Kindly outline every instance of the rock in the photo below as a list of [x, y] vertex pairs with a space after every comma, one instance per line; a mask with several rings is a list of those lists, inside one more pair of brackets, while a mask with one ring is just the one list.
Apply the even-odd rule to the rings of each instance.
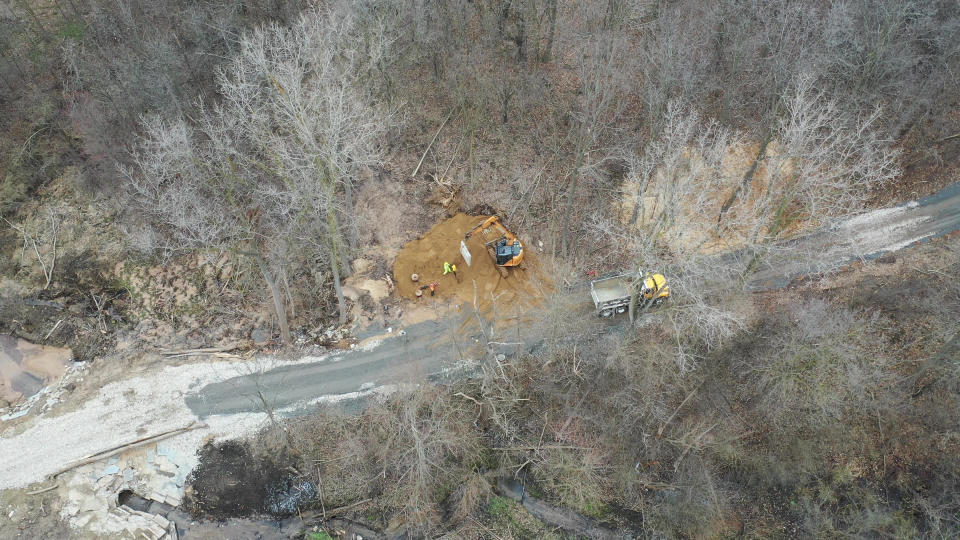
[[896, 263], [897, 259], [894, 253], [890, 252], [885, 254], [877, 259], [877, 262], [883, 264], [891, 264]]
[[270, 340], [270, 335], [265, 329], [261, 327], [257, 327], [252, 331], [250, 335], [250, 339], [254, 342], [254, 345], [261, 346], [266, 344]]
[[362, 273], [366, 272], [372, 268], [374, 264], [372, 260], [362, 258], [358, 258], [353, 260], [351, 264], [353, 268], [354, 273]]
[[344, 284], [341, 289], [344, 296], [352, 301], [357, 302], [361, 296], [361, 292], [355, 288], [351, 286]]

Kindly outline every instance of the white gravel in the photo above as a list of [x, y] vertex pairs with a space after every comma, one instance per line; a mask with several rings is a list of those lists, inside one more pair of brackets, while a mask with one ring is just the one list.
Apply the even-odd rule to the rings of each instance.
[[[68, 463], [145, 436], [186, 426], [197, 419], [184, 403], [184, 395], [205, 385], [275, 365], [275, 360], [259, 359], [251, 362], [207, 362], [164, 368], [149, 374], [105, 385], [98, 394], [79, 409], [56, 417], [40, 416], [32, 420], [32, 425], [20, 434], [7, 437], [0, 433], [0, 489], [23, 487], [42, 480]], [[191, 467], [196, 464], [196, 451], [208, 435], [230, 438], [249, 434], [263, 425], [267, 415], [260, 413], [243, 414], [211, 417], [204, 420], [209, 427], [188, 432], [167, 440], [166, 444], [192, 460], [186, 464]], [[318, 362], [326, 358], [307, 357], [296, 363]]]
[[827, 253], [834, 253], [838, 256], [861, 257], [885, 251], [895, 251], [933, 235], [934, 231], [922, 232], [922, 223], [930, 220], [931, 216], [919, 215], [909, 211], [917, 206], [917, 203], [898, 207], [877, 209], [851, 218], [838, 225], [835, 231], [840, 237], [841, 242], [827, 249]]

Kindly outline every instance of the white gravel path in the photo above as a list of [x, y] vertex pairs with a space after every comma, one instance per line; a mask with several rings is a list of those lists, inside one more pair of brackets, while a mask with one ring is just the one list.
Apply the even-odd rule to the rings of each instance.
[[[264, 367], [264, 359], [250, 362], [209, 362], [167, 367], [148, 374], [109, 384], [103, 387], [96, 396], [77, 410], [55, 417], [40, 416], [22, 433], [7, 437], [0, 431], [0, 489], [23, 487], [42, 480], [66, 464], [112, 447], [149, 435], [186, 426], [197, 419], [184, 403], [184, 395], [205, 385], [252, 372]], [[252, 433], [263, 425], [267, 415], [260, 413], [248, 413], [235, 415], [210, 417], [205, 420], [209, 427], [182, 434], [167, 440], [166, 444], [177, 449], [181, 456], [190, 456], [195, 465], [197, 450], [208, 435], [230, 438]], [[322, 362], [322, 358], [308, 357], [299, 362]]]

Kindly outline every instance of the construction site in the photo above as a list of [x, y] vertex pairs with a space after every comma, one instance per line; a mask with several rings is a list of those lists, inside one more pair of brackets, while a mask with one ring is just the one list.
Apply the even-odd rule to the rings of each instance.
[[[393, 265], [393, 277], [399, 296], [423, 304], [441, 303], [457, 306], [468, 305], [483, 313], [496, 312], [498, 317], [515, 317], [538, 306], [553, 289], [553, 285], [547, 273], [543, 271], [536, 253], [527, 246], [522, 249], [522, 262], [515, 266], [498, 266], [494, 257], [488, 253], [487, 243], [498, 241], [503, 234], [494, 227], [478, 231], [467, 239], [466, 235], [488, 220], [490, 216], [475, 216], [459, 213], [435, 225], [420, 237], [403, 245]], [[456, 272], [443, 273], [445, 264], [456, 265]], [[469, 263], [462, 254], [461, 243], [465, 245], [471, 259]], [[432, 292], [429, 284], [435, 284]]]

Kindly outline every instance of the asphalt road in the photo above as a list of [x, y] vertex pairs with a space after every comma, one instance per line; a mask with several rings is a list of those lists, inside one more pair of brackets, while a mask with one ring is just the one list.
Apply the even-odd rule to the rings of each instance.
[[[385, 339], [378, 347], [332, 355], [321, 362], [286, 365], [208, 385], [186, 397], [186, 403], [197, 417], [263, 411], [261, 393], [272, 408], [291, 414], [318, 398], [354, 393], [372, 387], [459, 376], [472, 368], [461, 359], [483, 357], [479, 344], [480, 332], [472, 314], [464, 313], [440, 322], [428, 321], [406, 328], [406, 336]], [[766, 262], [746, 287], [754, 291], [782, 287], [798, 276], [834, 269], [859, 259], [867, 259], [923, 241], [960, 230], [960, 183], [956, 183], [935, 195], [890, 208], [874, 211], [852, 219], [834, 228], [784, 243]], [[584, 296], [583, 302], [573, 302], [573, 308], [589, 316], [592, 307], [587, 290], [581, 287], [571, 293]], [[538, 336], [526, 335], [513, 340], [529, 344], [535, 343]]]
[[185, 402], [200, 419], [212, 415], [263, 411], [263, 404], [260, 394], [275, 411], [285, 409], [288, 414], [320, 397], [349, 394], [377, 387], [437, 378], [465, 363], [460, 359], [471, 357], [477, 344], [474, 329], [465, 314], [442, 322], [428, 321], [407, 327], [402, 335], [385, 338], [381, 344], [368, 350], [354, 350], [333, 354], [318, 362], [298, 364], [281, 365], [206, 386], [198, 392], [187, 395]]

